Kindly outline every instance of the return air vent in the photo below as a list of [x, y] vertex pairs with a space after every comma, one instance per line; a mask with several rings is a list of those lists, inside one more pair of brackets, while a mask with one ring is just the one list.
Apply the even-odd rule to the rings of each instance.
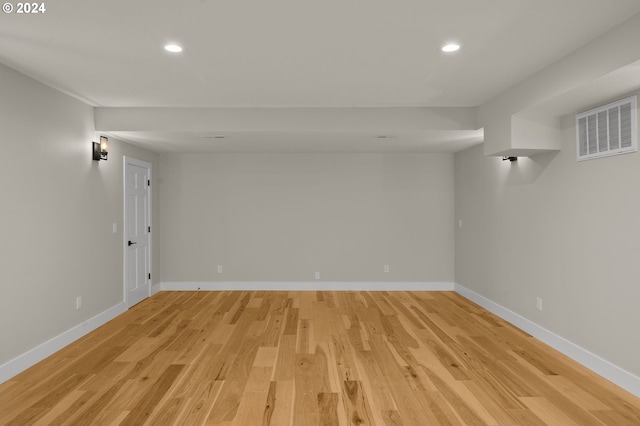
[[628, 153], [637, 151], [637, 128], [636, 95], [580, 114], [576, 115], [577, 133], [577, 160], [579, 161], [620, 154]]

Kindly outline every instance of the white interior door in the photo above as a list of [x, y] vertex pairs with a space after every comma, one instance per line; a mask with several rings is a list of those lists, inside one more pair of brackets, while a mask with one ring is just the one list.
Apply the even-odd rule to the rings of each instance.
[[151, 199], [150, 194], [151, 164], [146, 162], [129, 157], [124, 157], [124, 216], [125, 272], [124, 276], [125, 286], [125, 302], [129, 308], [150, 296], [151, 282]]

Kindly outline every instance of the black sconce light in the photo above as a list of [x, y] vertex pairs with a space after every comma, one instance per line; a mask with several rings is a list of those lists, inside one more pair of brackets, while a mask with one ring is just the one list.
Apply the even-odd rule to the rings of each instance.
[[100, 143], [92, 142], [93, 146], [93, 160], [97, 161], [102, 160], [108, 160], [108, 138], [104, 136], [100, 136]]
[[502, 159], [504, 161], [509, 160], [511, 162], [517, 161], [518, 157], [514, 156], [503, 156]]

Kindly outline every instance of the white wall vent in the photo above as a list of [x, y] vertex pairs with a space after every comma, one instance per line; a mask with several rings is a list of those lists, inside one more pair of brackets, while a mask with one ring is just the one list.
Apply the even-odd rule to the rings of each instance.
[[628, 153], [637, 151], [637, 104], [636, 95], [585, 112], [576, 115], [577, 137], [577, 160], [579, 161], [620, 154]]

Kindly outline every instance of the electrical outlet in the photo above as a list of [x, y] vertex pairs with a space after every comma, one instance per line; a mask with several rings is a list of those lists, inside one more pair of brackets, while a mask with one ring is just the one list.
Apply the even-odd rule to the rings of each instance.
[[387, 273], [390, 271], [390, 268], [388, 264], [385, 264], [384, 267], [384, 272]]
[[320, 280], [320, 272], [315, 272], [315, 278], [316, 280]]
[[77, 296], [76, 299], [76, 310], [80, 310], [82, 306], [82, 300], [81, 296]]
[[217, 273], [222, 273], [223, 271], [223, 267], [222, 265], [218, 265], [217, 268]]
[[538, 311], [542, 311], [542, 298], [538, 297], [536, 299], [536, 308]]

